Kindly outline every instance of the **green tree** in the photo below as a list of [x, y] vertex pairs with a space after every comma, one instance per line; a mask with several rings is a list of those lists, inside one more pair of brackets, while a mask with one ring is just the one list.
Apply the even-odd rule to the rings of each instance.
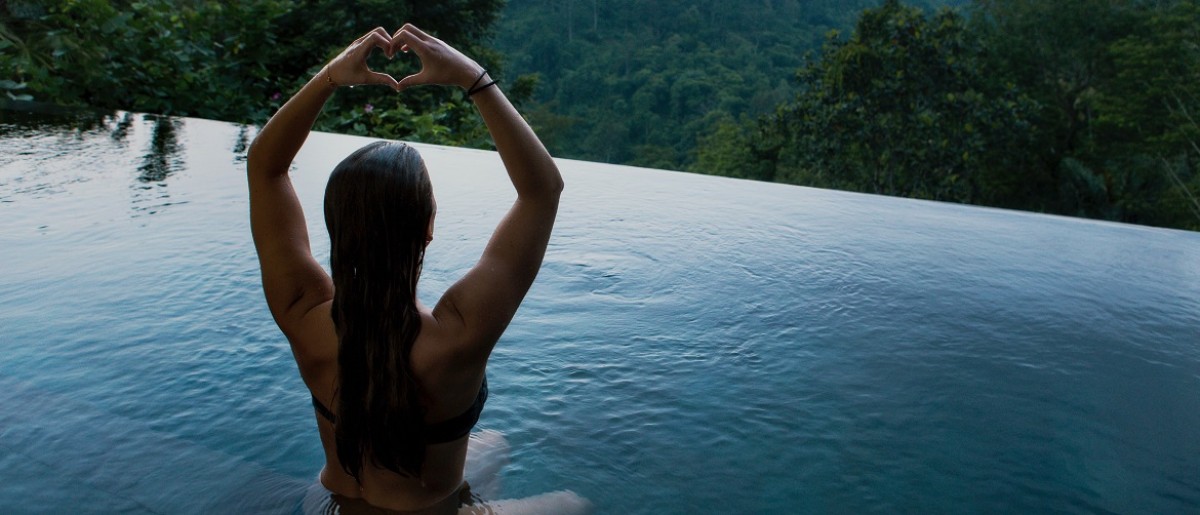
[[[1002, 204], [1010, 187], [1004, 172], [1020, 163], [1030, 104], [1014, 90], [983, 75], [977, 65], [983, 49], [970, 35], [964, 18], [952, 10], [943, 10], [929, 18], [920, 10], [890, 0], [878, 9], [864, 11], [850, 38], [844, 40], [834, 33], [819, 57], [798, 72], [798, 96], [752, 128], [736, 131], [726, 125], [705, 140], [710, 148], [701, 150], [699, 166], [718, 174], [767, 178], [783, 182], [892, 195], [962, 202]], [[749, 174], [737, 170], [745, 164], [720, 153], [716, 143], [728, 136], [749, 148], [739, 157], [762, 156]]]
[[[0, 88], [12, 99], [41, 101], [71, 106], [87, 106], [260, 123], [323, 64], [355, 38], [382, 23], [414, 22], [474, 55], [498, 77], [503, 76], [496, 53], [483, 46], [503, 0], [456, 0], [441, 2], [362, 0], [255, 0], [235, 3], [213, 0], [15, 0], [0, 3], [7, 16], [0, 19], [0, 78]], [[486, 131], [462, 94], [447, 88], [420, 88], [396, 96], [363, 88], [340, 91], [316, 126], [321, 129], [474, 146], [487, 145]], [[390, 62], [379, 56], [373, 65], [398, 77], [417, 71], [416, 57], [404, 56]], [[512, 80], [508, 89], [516, 102], [532, 93], [531, 80]]]
[[287, 9], [286, 2], [273, 0], [239, 3], [153, 0], [131, 1], [74, 0], [54, 2], [11, 2], [8, 6], [10, 16], [0, 22], [0, 71], [33, 99], [65, 105], [136, 109], [152, 113], [183, 114], [222, 119], [244, 119], [265, 113], [270, 74], [271, 50], [276, 44], [269, 22]]
[[1033, 146], [1029, 150], [1041, 160], [1021, 169], [1023, 188], [1010, 207], [1102, 218], [1115, 218], [1106, 188], [1107, 182], [1091, 161], [1082, 155], [1087, 150], [1090, 127], [1095, 116], [1094, 103], [1096, 89], [1114, 70], [1106, 45], [1127, 33], [1132, 22], [1130, 0], [1080, 0], [1068, 2], [1048, 2], [1036, 0], [978, 0], [974, 7], [974, 29], [989, 50], [988, 60], [980, 64], [993, 76], [1003, 77], [1019, 85], [1038, 105], [1033, 121]]
[[1132, 0], [1080, 0], [1072, 3], [1025, 0], [978, 0], [967, 14], [944, 10], [931, 18], [891, 0], [880, 8], [864, 11], [848, 40], [833, 35], [820, 55], [799, 71], [796, 99], [779, 106], [774, 114], [749, 122], [734, 123], [728, 116], [700, 139], [698, 168], [712, 173], [884, 194], [955, 201], [1180, 228], [1200, 229], [1200, 124], [1200, 8], [1195, 0], [1148, 2]]
[[1200, 18], [1195, 0], [1148, 2], [1133, 0], [1081, 0], [1070, 2], [1042, 2], [1031, 0], [978, 0], [973, 23], [991, 56], [983, 65], [989, 74], [1014, 82], [1035, 101], [1038, 107], [1031, 126], [1038, 160], [1021, 170], [1027, 187], [1012, 207], [1138, 223], [1178, 227], [1196, 227], [1197, 217], [1194, 149], [1186, 143], [1194, 125], [1187, 117], [1197, 108], [1197, 79], [1200, 75], [1196, 46]]
[[[509, 0], [494, 43], [511, 60], [510, 67], [520, 73], [537, 74], [540, 78], [530, 119], [537, 128], [555, 126], [554, 140], [546, 142], [553, 153], [566, 157], [680, 169], [692, 169], [698, 152], [698, 135], [709, 133], [720, 121], [768, 113], [790, 96], [787, 80], [802, 63], [805, 51], [819, 46], [827, 30], [848, 26], [862, 7], [876, 4], [878, 0], [773, 0], [765, 2], [733, 2], [714, 0], [569, 0]], [[959, 0], [921, 0], [928, 5], [945, 5]]]
[[1196, 123], [1200, 108], [1200, 9], [1196, 2], [1178, 2], [1171, 5], [1158, 6], [1139, 18], [1131, 33], [1108, 46], [1115, 72], [1110, 81], [1097, 91], [1095, 103], [1097, 113], [1092, 148], [1096, 160], [1106, 164], [1119, 187], [1141, 191], [1121, 191], [1116, 200], [1116, 210], [1128, 221], [1200, 230], [1200, 175], [1196, 172], [1200, 159], [1200, 126]]

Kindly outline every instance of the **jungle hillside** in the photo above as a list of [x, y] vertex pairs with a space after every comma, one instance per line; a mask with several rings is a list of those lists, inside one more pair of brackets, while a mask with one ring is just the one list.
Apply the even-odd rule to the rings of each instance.
[[[730, 2], [711, 0], [483, 0], [413, 1], [259, 0], [231, 2], [208, 0], [0, 0], [0, 102], [127, 110], [260, 124], [347, 42], [376, 26], [411, 21], [464, 50], [492, 71], [556, 156], [881, 194], [1000, 207], [1200, 231], [1200, 0], [973, 0], [969, 1], [765, 0]], [[319, 130], [482, 148], [490, 145], [485, 129], [462, 92], [433, 87], [391, 96], [359, 88], [339, 91], [318, 121]], [[398, 77], [415, 72], [419, 62], [376, 56], [372, 66]]]

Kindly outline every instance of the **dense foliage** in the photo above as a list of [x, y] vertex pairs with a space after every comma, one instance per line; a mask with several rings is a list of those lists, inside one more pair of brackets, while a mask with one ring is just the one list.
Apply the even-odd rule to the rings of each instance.
[[[260, 0], [237, 2], [210, 0], [0, 0], [0, 75], [0, 90], [15, 99], [261, 123], [297, 88], [357, 36], [389, 20], [394, 26], [409, 20], [460, 46], [499, 73], [494, 53], [482, 45], [503, 0], [452, 0], [436, 2], [383, 0]], [[322, 129], [390, 137], [478, 146], [486, 143], [486, 131], [460, 93], [444, 88], [423, 88], [400, 95], [382, 95], [364, 89], [339, 91], [317, 126]], [[416, 58], [399, 58], [389, 62], [379, 54], [372, 66], [399, 78], [417, 70]]]
[[[498, 27], [495, 45], [510, 61], [508, 66], [518, 74], [534, 74], [540, 79], [530, 119], [547, 134], [547, 144], [556, 156], [677, 169], [688, 168], [694, 159], [698, 134], [707, 133], [722, 120], [765, 114], [792, 95], [791, 76], [803, 64], [805, 52], [819, 47], [828, 30], [849, 26], [861, 8], [877, 5], [878, 0], [767, 0], [752, 2], [713, 0], [509, 0]], [[942, 1], [927, 4], [962, 3]]]
[[720, 174], [877, 193], [991, 205], [1178, 228], [1200, 229], [1200, 146], [1200, 129], [1195, 118], [1200, 106], [1200, 8], [1195, 1], [1080, 0], [1069, 2], [1026, 0], [980, 0], [967, 15], [945, 10], [931, 17], [893, 0], [863, 14], [849, 38], [831, 37], [820, 56], [799, 71], [795, 98], [779, 106], [773, 114], [748, 123], [724, 123], [701, 139], [698, 168]]
[[798, 72], [800, 93], [773, 114], [742, 129], [727, 123], [702, 140], [699, 167], [734, 176], [911, 197], [966, 202], [991, 202], [1002, 188], [1011, 162], [1019, 159], [1031, 143], [1028, 129], [1035, 106], [1007, 83], [990, 80], [981, 64], [985, 49], [970, 35], [963, 17], [946, 9], [931, 18], [919, 10], [891, 2], [879, 9], [864, 11], [852, 36], [844, 41], [834, 35], [822, 56]]

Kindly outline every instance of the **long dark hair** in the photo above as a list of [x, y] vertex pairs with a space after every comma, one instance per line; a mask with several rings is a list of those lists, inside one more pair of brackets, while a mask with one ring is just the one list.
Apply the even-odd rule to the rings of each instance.
[[339, 459], [344, 470], [359, 481], [365, 455], [373, 465], [404, 475], [419, 476], [425, 453], [425, 428], [421, 389], [411, 369], [410, 353], [422, 324], [416, 304], [416, 289], [423, 262], [427, 233], [433, 210], [432, 188], [423, 160], [414, 148], [395, 142], [375, 142], [355, 151], [334, 169], [327, 185], [324, 202], [325, 219], [331, 241], [331, 271], [335, 289], [331, 311], [339, 343], [338, 417], [335, 430]]

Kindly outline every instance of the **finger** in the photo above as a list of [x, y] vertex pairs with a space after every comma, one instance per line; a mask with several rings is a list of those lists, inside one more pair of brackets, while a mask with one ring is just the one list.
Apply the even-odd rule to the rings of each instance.
[[371, 30], [366, 33], [355, 40], [355, 43], [359, 43], [364, 41], [374, 33], [383, 29], [382, 27], [378, 27]]
[[[373, 40], [376, 34], [382, 34], [387, 40], [388, 36], [386, 30], [382, 27], [377, 27], [355, 40], [351, 46], [354, 50], [358, 50], [364, 43], [368, 43]], [[383, 48], [386, 54], [391, 48]], [[388, 58], [392, 57], [389, 53]]]
[[414, 25], [410, 23], [406, 23], [400, 30], [409, 32], [413, 34], [418, 38], [423, 41], [427, 41], [431, 39], [431, 37], [423, 31]]
[[384, 85], [394, 89], [398, 89], [399, 83], [393, 77], [386, 73], [374, 72], [369, 72], [366, 80], [366, 84], [373, 84]]
[[396, 89], [398, 91], [414, 86], [419, 85], [426, 84], [427, 82], [424, 76], [424, 72], [423, 71], [416, 74], [410, 75], [401, 79], [397, 84]]
[[405, 29], [400, 29], [392, 39], [392, 44], [395, 48], [405, 52], [412, 50], [416, 50], [419, 56], [424, 48], [425, 42], [414, 34]]
[[364, 37], [368, 38], [360, 44], [359, 49], [365, 55], [361, 56], [364, 58], [369, 55], [373, 47], [378, 48], [384, 51], [385, 55], [389, 58], [393, 57], [394, 52], [391, 40], [387, 36], [385, 31], [382, 35], [378, 32], [373, 32]]
[[374, 46], [381, 48], [389, 59], [393, 58], [394, 52], [391, 43], [391, 35], [382, 27], [377, 27], [372, 32], [374, 35], [370, 37], [373, 40], [377, 39], [375, 35], [382, 37], [385, 42], [386, 40], [386, 46], [380, 46], [377, 42]]

